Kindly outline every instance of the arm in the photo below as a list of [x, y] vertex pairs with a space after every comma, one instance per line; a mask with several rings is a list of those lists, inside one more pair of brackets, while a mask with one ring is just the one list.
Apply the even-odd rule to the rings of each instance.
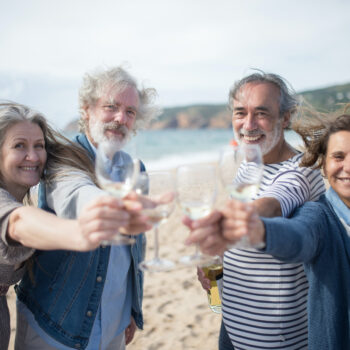
[[322, 228], [321, 218], [323, 217], [320, 208], [314, 203], [305, 206], [297, 210], [292, 218], [288, 219], [280, 217], [274, 218], [260, 218], [254, 206], [236, 201], [232, 201], [230, 211], [234, 213], [233, 218], [235, 222], [235, 227], [230, 227], [230, 231], [225, 231], [225, 224], [224, 229], [226, 238], [234, 243], [239, 240], [244, 236], [249, 236], [249, 240], [254, 244], [266, 242], [266, 246], [263, 251], [272, 255], [281, 260], [292, 262], [308, 262], [318, 254], [320, 243], [320, 235]]
[[259, 198], [253, 201], [252, 204], [256, 210], [259, 215], [260, 216], [267, 217], [271, 217], [282, 216], [282, 211], [280, 202], [275, 198], [271, 197], [262, 197], [264, 198]]
[[[81, 172], [74, 171], [61, 178], [46, 188], [47, 201], [50, 208], [52, 208], [59, 217], [73, 219], [77, 218], [85, 204], [102, 196], [108, 195], [107, 192], [97, 187], [91, 179], [85, 174]], [[124, 234], [130, 234], [135, 235], [148, 230], [153, 227], [146, 222], [146, 218], [142, 215], [141, 211], [143, 204], [139, 197], [135, 194], [131, 194], [123, 203], [122, 209], [128, 213], [129, 217], [128, 224], [121, 228], [120, 232]]]
[[78, 220], [73, 220], [63, 219], [34, 207], [25, 206], [17, 208], [10, 214], [8, 228], [8, 235], [11, 240], [19, 242], [24, 246], [30, 247], [43, 250], [62, 249], [84, 251], [97, 248], [102, 240], [110, 238], [120, 226], [125, 226], [128, 224], [129, 216], [127, 212], [120, 210], [123, 204], [117, 200], [111, 197], [100, 197], [87, 205], [83, 208], [79, 216]]

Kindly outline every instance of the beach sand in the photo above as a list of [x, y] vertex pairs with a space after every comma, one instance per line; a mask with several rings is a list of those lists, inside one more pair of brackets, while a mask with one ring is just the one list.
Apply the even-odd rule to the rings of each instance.
[[[213, 313], [208, 306], [207, 296], [197, 279], [197, 272], [195, 267], [181, 268], [169, 272], [145, 273], [144, 298], [143, 302], [144, 322], [144, 330], [136, 332], [134, 339], [127, 349], [132, 350], [188, 350], [192, 349], [213, 350], [218, 348], [217, 344], [222, 315]], [[181, 224], [181, 214], [177, 207], [169, 220], [160, 227], [160, 256], [172, 260], [176, 260], [183, 255], [194, 253], [194, 247], [185, 247], [183, 243], [188, 232], [185, 226]], [[13, 349], [15, 329], [15, 292], [11, 286], [8, 299], [10, 309], [12, 329], [11, 343], [9, 349]], [[153, 232], [147, 232], [147, 251], [146, 259], [152, 258], [154, 252], [153, 247]]]

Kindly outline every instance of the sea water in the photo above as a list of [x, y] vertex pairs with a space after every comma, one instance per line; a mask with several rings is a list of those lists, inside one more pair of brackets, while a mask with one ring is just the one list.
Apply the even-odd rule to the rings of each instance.
[[[167, 129], [163, 130], [151, 130], [139, 131], [137, 134], [126, 148], [127, 151], [141, 159], [145, 163], [148, 170], [162, 170], [175, 168], [180, 165], [186, 164], [217, 161], [219, 156], [220, 149], [227, 145], [233, 138], [233, 134], [232, 130], [212, 129], [198, 129], [194, 130], [184, 129]], [[285, 131], [286, 140], [295, 147], [299, 147], [303, 144], [299, 135], [292, 131]]]

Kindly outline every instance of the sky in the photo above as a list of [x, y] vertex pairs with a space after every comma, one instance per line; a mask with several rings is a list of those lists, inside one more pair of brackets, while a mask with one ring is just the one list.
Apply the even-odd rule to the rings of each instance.
[[96, 68], [123, 65], [144, 87], [154, 87], [158, 92], [157, 102], [162, 108], [193, 104], [207, 104], [226, 103], [229, 89], [235, 81], [250, 73], [253, 67], [282, 75], [298, 91], [302, 91], [350, 82], [350, 47], [349, 43], [350, 25], [350, 1], [346, 0], [214, 0], [100, 0], [27, 0], [0, 1], [0, 99], [8, 99], [26, 104], [44, 113], [54, 126], [62, 128], [78, 116], [78, 92], [83, 74]]

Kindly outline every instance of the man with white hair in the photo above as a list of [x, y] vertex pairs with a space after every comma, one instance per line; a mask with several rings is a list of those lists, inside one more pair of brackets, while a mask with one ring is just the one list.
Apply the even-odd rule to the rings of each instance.
[[[145, 247], [145, 238], [143, 232], [151, 228], [139, 211], [129, 208], [129, 224], [126, 233], [132, 234], [141, 233], [135, 237], [137, 242], [132, 245], [122, 245], [102, 246], [93, 252], [81, 253], [67, 251], [37, 252], [31, 271], [25, 276], [17, 290], [18, 300], [18, 327], [16, 341], [16, 349], [85, 349], [91, 350], [102, 349], [123, 350], [133, 338], [136, 327], [143, 329], [142, 307], [143, 287], [143, 274], [138, 268], [138, 264], [144, 259]], [[124, 145], [131, 133], [135, 132], [139, 124], [156, 115], [158, 110], [152, 103], [156, 90], [139, 88], [135, 79], [121, 67], [117, 67], [85, 74], [79, 94], [81, 118], [80, 123], [81, 134], [76, 135], [75, 141], [85, 149], [94, 163], [96, 148], [104, 140], [114, 141]], [[39, 205], [61, 217], [73, 219], [77, 217], [84, 203], [104, 193], [96, 184], [94, 174], [84, 174], [75, 169], [58, 169], [64, 173], [60, 180], [42, 186], [39, 196]], [[125, 152], [120, 152], [125, 164], [131, 159]], [[136, 201], [138, 197], [134, 194], [128, 199]]]
[[[229, 249], [224, 254], [224, 275], [222, 299], [223, 322], [219, 342], [219, 350], [238, 349], [307, 349], [308, 336], [306, 304], [308, 285], [302, 264], [286, 264], [256, 249]], [[233, 127], [238, 143], [259, 145], [263, 154], [264, 172], [258, 194], [252, 203], [257, 209], [260, 216], [270, 217], [277, 216], [289, 216], [295, 208], [309, 200], [316, 201], [325, 190], [323, 180], [319, 171], [300, 167], [299, 163], [303, 155], [286, 142], [283, 131], [289, 126], [292, 117], [298, 110], [298, 101], [295, 93], [280, 76], [259, 71], [236, 82], [229, 93], [229, 103], [232, 110], [232, 119]], [[187, 218], [184, 222], [193, 229], [187, 243], [199, 243], [204, 253], [216, 253], [226, 249], [226, 242], [219, 239], [224, 231], [228, 231], [236, 224], [231, 218], [230, 201], [221, 212], [213, 212], [210, 216], [195, 223], [195, 228]], [[209, 289], [208, 281], [204, 279], [203, 272], [199, 269], [198, 274], [204, 288]]]

